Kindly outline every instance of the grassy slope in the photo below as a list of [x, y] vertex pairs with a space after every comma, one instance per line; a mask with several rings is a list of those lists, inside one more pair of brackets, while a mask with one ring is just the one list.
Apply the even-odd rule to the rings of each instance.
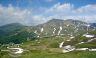
[[[36, 58], [95, 58], [96, 56], [96, 52], [82, 51], [77, 51], [66, 53], [62, 53], [62, 51], [61, 53], [62, 49], [58, 48], [60, 42], [65, 41], [63, 40], [68, 38], [67, 37], [61, 38], [57, 37], [59, 38], [53, 37], [49, 38], [42, 38], [34, 41], [30, 41], [26, 42], [20, 46], [22, 47], [22, 48], [27, 50], [29, 51], [24, 52], [22, 55], [22, 56], [16, 58], [33, 58], [31, 57]], [[9, 56], [8, 57], [8, 53], [4, 52], [0, 52], [0, 58], [13, 58]]]

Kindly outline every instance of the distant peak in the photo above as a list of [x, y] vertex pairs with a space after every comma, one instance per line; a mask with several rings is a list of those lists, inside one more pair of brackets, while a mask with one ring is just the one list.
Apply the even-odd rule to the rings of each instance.
[[18, 23], [9, 23], [11, 24], [7, 24], [0, 27], [9, 26], [24, 26], [22, 24]]
[[50, 19], [52, 20], [48, 20], [51, 21], [65, 21], [61, 19]]

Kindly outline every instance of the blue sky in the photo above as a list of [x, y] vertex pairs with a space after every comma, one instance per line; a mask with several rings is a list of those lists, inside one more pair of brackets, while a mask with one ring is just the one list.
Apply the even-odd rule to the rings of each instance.
[[69, 3], [73, 4], [77, 7], [79, 7], [89, 4], [96, 4], [96, 0], [48, 0], [50, 1], [46, 0], [0, 0], [0, 4], [2, 4], [4, 6], [9, 6], [7, 5], [11, 4], [16, 7], [17, 6], [21, 8], [31, 7], [35, 8], [34, 7], [38, 8], [39, 7], [49, 7], [59, 2], [63, 4], [64, 3]]
[[4, 25], [5, 24], [18, 22], [26, 25], [34, 25], [43, 23], [53, 18], [64, 19], [73, 19], [82, 20], [86, 22], [95, 22], [96, 20], [96, 0], [0, 0], [0, 25]]

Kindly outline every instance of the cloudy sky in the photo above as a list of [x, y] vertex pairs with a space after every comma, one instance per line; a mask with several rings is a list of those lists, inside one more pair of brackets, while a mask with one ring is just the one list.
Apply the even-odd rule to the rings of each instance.
[[0, 0], [0, 25], [3, 25], [11, 23], [21, 23], [27, 25], [33, 25], [40, 24], [52, 19], [53, 18], [62, 19], [66, 20], [67, 19], [74, 19], [81, 20], [83, 21], [93, 23], [91, 22], [96, 22], [96, 0]]

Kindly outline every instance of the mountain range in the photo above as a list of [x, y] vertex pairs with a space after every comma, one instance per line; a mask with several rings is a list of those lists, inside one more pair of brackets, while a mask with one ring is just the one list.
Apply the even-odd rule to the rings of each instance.
[[0, 43], [7, 43], [14, 42], [12, 43], [16, 42], [14, 43], [19, 43], [29, 40], [33, 40], [35, 38], [49, 37], [54, 36], [76, 36], [80, 34], [82, 34], [93, 31], [96, 31], [96, 23], [87, 23], [82, 21], [70, 19], [66, 20], [56, 19], [51, 19], [53, 20], [49, 20], [48, 22], [34, 26], [25, 26], [19, 23], [14, 23], [1, 26], [0, 27]]

